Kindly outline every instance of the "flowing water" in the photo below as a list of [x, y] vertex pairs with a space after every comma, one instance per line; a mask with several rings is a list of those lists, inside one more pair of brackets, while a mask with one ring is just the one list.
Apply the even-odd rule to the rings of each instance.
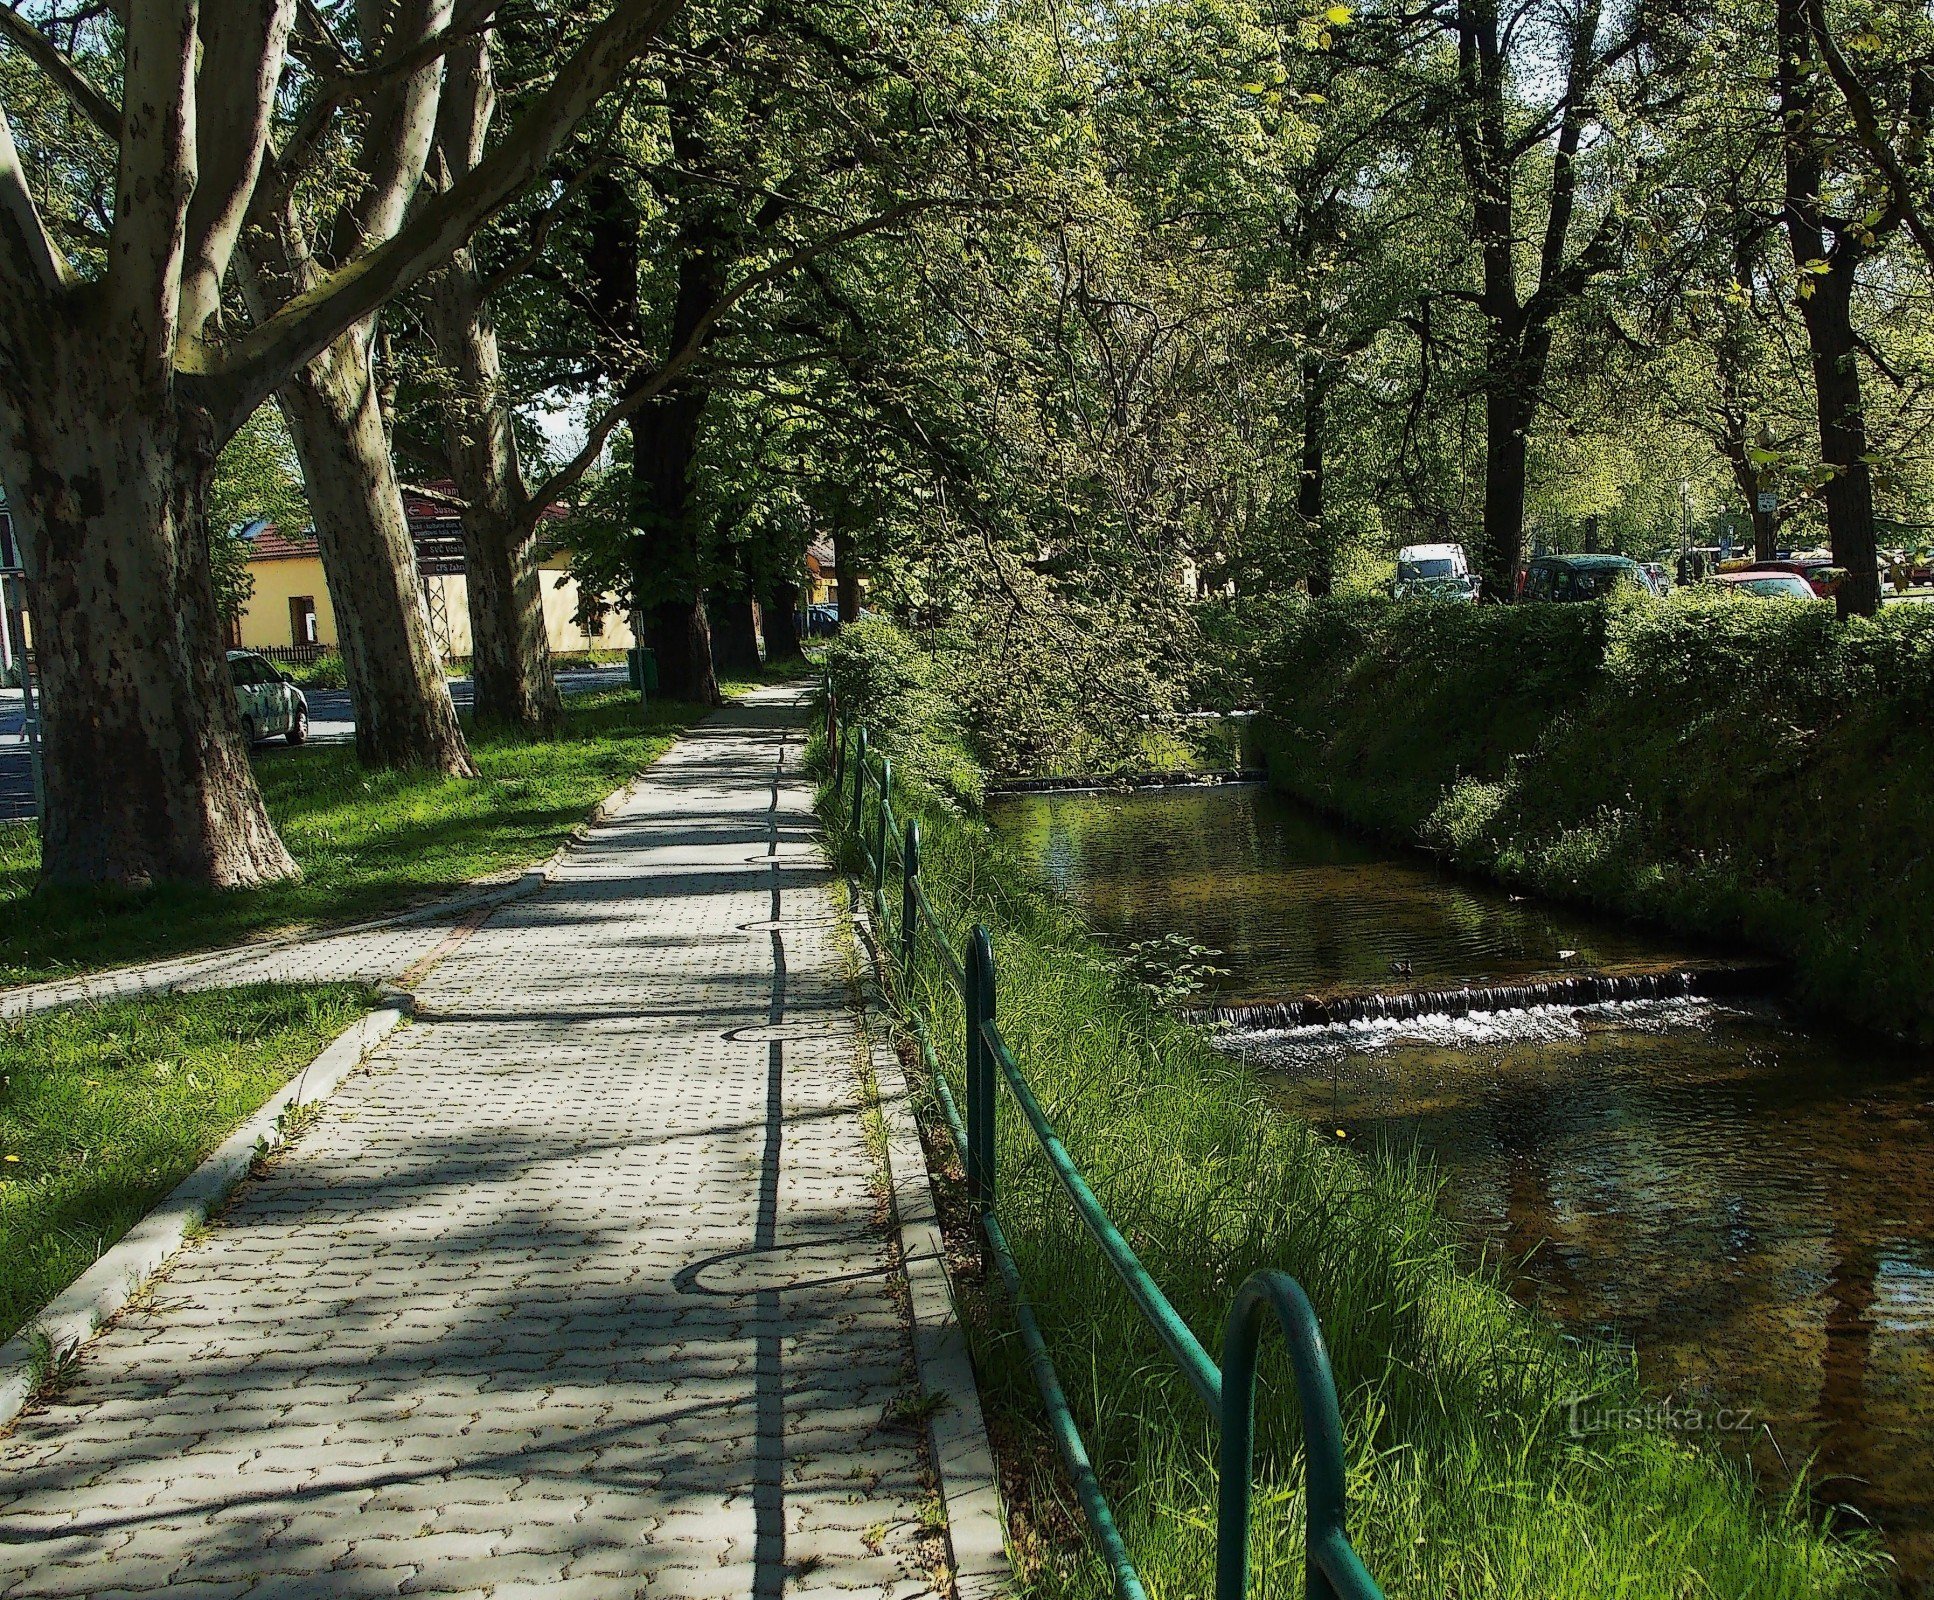
[[[1357, 1019], [1346, 1024], [1228, 1031], [1224, 1043], [1264, 1069], [1282, 1106], [1368, 1149], [1422, 1150], [1444, 1176], [1446, 1209], [1472, 1241], [1509, 1262], [1518, 1292], [1573, 1327], [1631, 1343], [1647, 1381], [1674, 1403], [1644, 1422], [1719, 1434], [1779, 1482], [1810, 1458], [1821, 1496], [1877, 1523], [1912, 1595], [1934, 1597], [1934, 1059], [1796, 1023], [1773, 1004], [1681, 999]], [[1176, 934], [1223, 952], [1212, 998], [1223, 1005], [1380, 988], [1499, 985], [1581, 968], [1655, 970], [1699, 958], [1641, 933], [1514, 899], [1343, 833], [1279, 797], [1254, 788], [1013, 797], [993, 806], [995, 824], [1109, 940], [1122, 944]]]
[[1591, 920], [1456, 877], [1342, 831], [1258, 784], [1110, 792], [1064, 792], [1001, 797], [990, 810], [996, 826], [1103, 935], [1121, 941], [1153, 940], [1178, 931], [1220, 952], [1227, 975], [1214, 981], [1208, 998], [1223, 1006], [1278, 1001], [1301, 995], [1512, 983], [1582, 971], [1654, 971], [1685, 963], [1694, 953], [1609, 922]]

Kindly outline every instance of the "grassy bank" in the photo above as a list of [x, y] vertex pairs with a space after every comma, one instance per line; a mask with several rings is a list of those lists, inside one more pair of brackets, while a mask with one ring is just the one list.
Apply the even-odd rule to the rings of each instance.
[[1, 1341], [72, 1280], [373, 1001], [369, 992], [356, 987], [259, 986], [73, 1007], [0, 1024], [0, 1309]]
[[1934, 938], [1934, 740], [1934, 615], [1914, 607], [1843, 625], [1824, 607], [1686, 595], [1664, 603], [1467, 608], [1352, 602], [1294, 606], [1261, 652], [1262, 742], [1277, 784], [1338, 814], [1545, 895], [1591, 904], [1724, 941], [1749, 944], [1792, 962], [1800, 994], [1811, 1004], [1889, 1031], [1934, 1034], [1934, 994], [1923, 965]]
[[482, 777], [474, 781], [363, 769], [349, 747], [263, 748], [255, 766], [272, 817], [303, 872], [302, 880], [257, 890], [220, 893], [169, 888], [134, 892], [36, 891], [40, 843], [31, 825], [0, 827], [0, 985], [213, 947], [276, 930], [353, 921], [404, 906], [476, 878], [541, 860], [581, 821], [589, 808], [654, 760], [704, 711], [678, 702], [654, 702], [642, 720], [635, 694], [621, 689], [568, 699], [564, 731], [550, 742], [473, 735], [471, 749]]
[[[1422, 1173], [1360, 1160], [1329, 1136], [1272, 1115], [1253, 1075], [1161, 1010], [997, 845], [974, 814], [975, 773], [933, 675], [854, 629], [831, 657], [843, 701], [877, 729], [905, 776], [903, 811], [921, 818], [928, 891], [951, 928], [985, 920], [995, 936], [1001, 1024], [1062, 1136], [1112, 1215], [1210, 1351], [1234, 1288], [1257, 1267], [1285, 1268], [1309, 1290], [1331, 1341], [1349, 1438], [1354, 1537], [1370, 1568], [1393, 1596], [1849, 1596], [1871, 1592], [1875, 1570], [1863, 1554], [1826, 1538], [1801, 1506], [1764, 1503], [1738, 1471], [1712, 1454], [1652, 1432], [1568, 1436], [1568, 1404], [1584, 1396], [1617, 1407], [1640, 1393], [1629, 1358], [1566, 1338], [1461, 1259]], [[1085, 1236], [1007, 1103], [999, 1148], [1003, 1216], [1039, 1316], [1128, 1542], [1155, 1597], [1208, 1592], [1214, 1543], [1213, 1427]], [[1109, 1591], [1053, 1466], [1037, 1397], [1010, 1322], [997, 1305], [969, 1319], [994, 1426], [1011, 1470], [1024, 1474], [1024, 1590], [1034, 1596], [1100, 1597]], [[1301, 1477], [1286, 1369], [1271, 1357], [1260, 1406], [1254, 1594], [1300, 1594]], [[917, 982], [958, 1088], [959, 1003], [931, 960]], [[827, 808], [837, 834], [846, 808]]]

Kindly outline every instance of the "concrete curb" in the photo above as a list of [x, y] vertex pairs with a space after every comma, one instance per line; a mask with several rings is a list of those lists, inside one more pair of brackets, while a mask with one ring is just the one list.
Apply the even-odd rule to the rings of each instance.
[[[863, 989], [868, 1002], [860, 1017], [886, 1131], [888, 1183], [909, 1293], [915, 1357], [922, 1393], [945, 1399], [929, 1419], [929, 1442], [945, 1509], [956, 1600], [1004, 1600], [1013, 1593], [1013, 1570], [1007, 1551], [998, 1470], [987, 1433], [971, 1356], [954, 1298], [932, 1184], [903, 1067], [890, 1037], [882, 1037], [874, 1022], [887, 1016], [880, 999], [879, 946], [870, 921], [853, 912], [853, 924], [872, 970]], [[849, 878], [850, 904], [860, 908], [864, 900]]]
[[411, 1013], [411, 997], [398, 994], [386, 997], [389, 1003], [359, 1019], [329, 1044], [64, 1291], [59, 1294], [0, 1349], [0, 1430], [14, 1422], [49, 1373], [58, 1371], [185, 1243], [188, 1236], [247, 1174], [258, 1155], [285, 1142], [284, 1116], [294, 1108], [323, 1100]]
[[871, 1061], [887, 1135], [888, 1176], [912, 1315], [914, 1352], [922, 1393], [945, 1398], [928, 1419], [929, 1441], [944, 1504], [956, 1600], [992, 1600], [1012, 1593], [1012, 1570], [1007, 1551], [997, 1468], [987, 1433], [970, 1352], [956, 1311], [929, 1174], [901, 1063], [891, 1043], [872, 1036], [868, 1027]]
[[[506, 881], [488, 877], [433, 903], [361, 922], [266, 936], [217, 949], [162, 959], [144, 974], [141, 964], [105, 969], [74, 979], [56, 979], [0, 990], [0, 1019], [27, 1015], [95, 998], [110, 1001], [168, 992], [195, 982], [226, 962], [246, 960], [320, 939], [337, 939], [482, 911], [490, 911], [541, 890], [555, 875], [571, 851], [587, 841], [595, 827], [608, 820], [629, 799], [645, 774], [640, 771], [589, 810], [549, 857]], [[98, 996], [89, 991], [90, 979], [105, 985]]]

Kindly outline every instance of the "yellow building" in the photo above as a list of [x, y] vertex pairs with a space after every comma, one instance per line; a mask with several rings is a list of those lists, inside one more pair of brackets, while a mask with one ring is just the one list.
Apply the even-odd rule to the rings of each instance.
[[[335, 611], [313, 535], [288, 537], [270, 523], [245, 536], [251, 546], [248, 564], [255, 590], [232, 631], [231, 644], [243, 648], [336, 647], [339, 641]], [[419, 566], [434, 637], [446, 657], [467, 657], [471, 652], [466, 576], [462, 570], [461, 543], [453, 543], [455, 517], [411, 504], [411, 526], [418, 545]], [[579, 588], [568, 572], [569, 552], [556, 552], [541, 562], [543, 603], [550, 646], [557, 653], [626, 649], [633, 641], [629, 625], [621, 615], [607, 614], [598, 629], [589, 632], [578, 623]]]

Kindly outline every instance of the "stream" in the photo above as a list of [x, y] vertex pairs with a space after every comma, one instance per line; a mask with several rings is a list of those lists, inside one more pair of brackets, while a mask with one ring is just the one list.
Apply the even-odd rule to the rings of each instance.
[[[1220, 1043], [1259, 1067], [1284, 1112], [1317, 1122], [1366, 1151], [1422, 1152], [1444, 1179], [1444, 1208], [1474, 1246], [1506, 1261], [1514, 1292], [1576, 1329], [1632, 1345], [1645, 1381], [1672, 1400], [1670, 1425], [1717, 1434], [1777, 1486], [1810, 1460], [1815, 1491], [1850, 1523], [1871, 1520], [1899, 1565], [1906, 1595], [1934, 1597], [1934, 1058], [1793, 1019], [1775, 1001], [1683, 996], [1224, 1030]], [[1227, 1007], [1377, 991], [1528, 985], [1581, 973], [1659, 973], [1715, 961], [1715, 952], [1507, 894], [1349, 833], [1258, 785], [1017, 795], [989, 804], [996, 830], [1115, 946], [1177, 935], [1218, 952], [1202, 1003]]]

